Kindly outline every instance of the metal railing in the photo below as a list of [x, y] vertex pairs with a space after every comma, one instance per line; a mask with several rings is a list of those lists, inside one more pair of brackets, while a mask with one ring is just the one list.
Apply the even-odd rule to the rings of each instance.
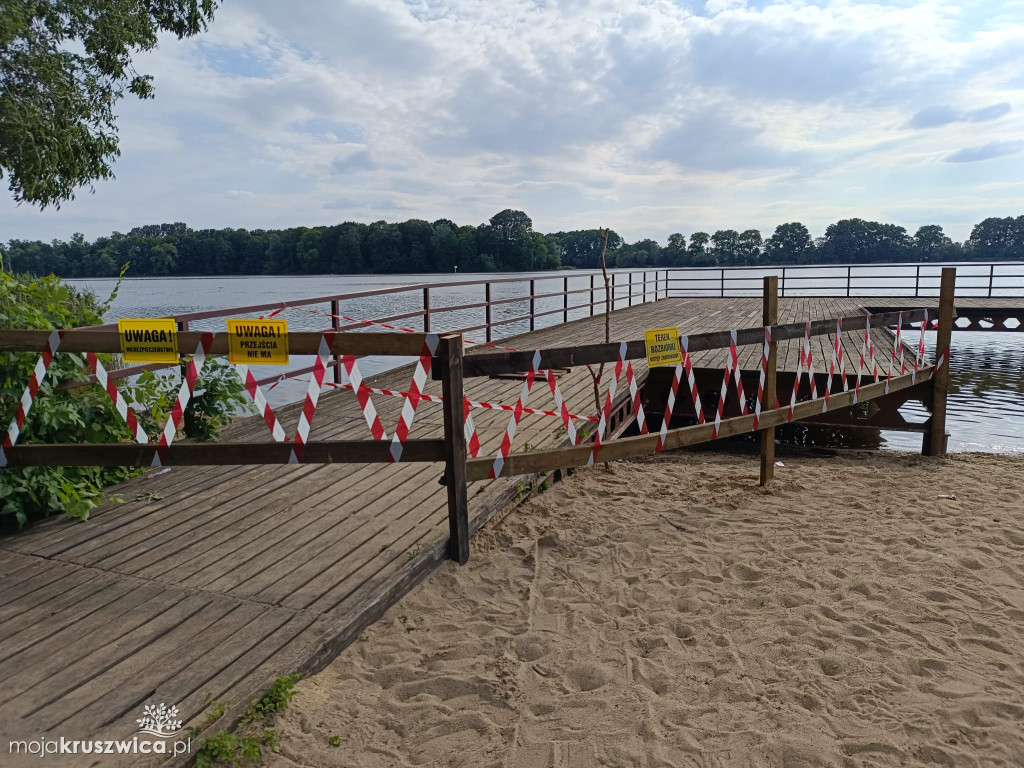
[[1024, 297], [1024, 262], [1001, 262], [993, 263], [960, 262], [956, 263], [862, 264], [788, 266], [671, 268], [667, 271], [665, 293], [670, 297], [735, 297], [760, 295], [762, 278], [776, 275], [780, 282], [780, 297], [937, 297], [939, 293], [941, 269], [952, 265], [958, 268], [956, 295], [960, 297]]
[[[195, 329], [192, 324], [223, 318], [266, 314], [287, 309], [309, 310], [321, 305], [324, 309], [310, 311], [310, 318], [319, 314], [329, 326], [308, 328], [317, 331], [332, 330], [338, 332], [364, 330], [376, 324], [395, 325], [407, 320], [417, 331], [474, 334], [481, 336], [474, 341], [488, 343], [521, 330], [532, 331], [574, 318], [604, 314], [606, 296], [601, 273], [573, 271], [546, 275], [425, 283], [241, 306], [171, 315], [182, 333]], [[620, 309], [665, 298], [666, 270], [613, 270], [609, 272], [613, 309]], [[346, 304], [378, 297], [389, 297], [411, 308], [387, 315], [365, 317], [353, 310], [346, 310]], [[482, 301], [447, 305], [432, 300], [442, 289], [476, 289], [482, 291]], [[127, 378], [146, 371], [177, 367], [169, 364], [151, 364], [125, 367], [108, 372], [111, 379]], [[310, 365], [259, 379], [257, 383], [261, 385], [311, 373], [315, 366]], [[529, 284], [529, 293], [494, 298], [495, 287], [516, 283]], [[528, 302], [528, 313], [496, 318], [495, 308], [510, 306]], [[331, 365], [335, 383], [342, 380], [342, 364], [340, 355], [334, 355]], [[468, 326], [445, 320], [468, 312], [473, 319]], [[538, 285], [557, 281], [561, 290], [549, 290], [550, 286]], [[118, 327], [113, 323], [96, 327], [106, 330]], [[363, 322], [344, 321], [347, 315]], [[513, 333], [500, 333], [511, 326]], [[77, 386], [86, 382], [76, 382], [65, 386]]]

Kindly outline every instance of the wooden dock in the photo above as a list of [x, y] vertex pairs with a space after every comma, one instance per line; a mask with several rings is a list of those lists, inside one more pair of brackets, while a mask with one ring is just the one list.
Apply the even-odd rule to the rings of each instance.
[[[186, 725], [197, 723], [210, 700], [229, 703], [236, 715], [280, 674], [317, 671], [444, 559], [448, 535], [447, 500], [439, 464], [177, 467], [135, 479], [111, 490], [119, 500], [95, 511], [87, 524], [54, 518], [0, 541], [0, 676], [0, 741], [58, 736], [73, 739], [132, 738], [145, 703], [176, 704]], [[642, 338], [645, 328], [677, 326], [686, 334], [761, 325], [762, 299], [669, 299], [617, 311], [611, 316], [612, 340]], [[317, 439], [369, 439], [368, 430], [351, 391], [324, 394], [311, 431]], [[504, 340], [500, 343], [526, 349], [603, 342], [604, 317], [600, 315]], [[469, 487], [471, 531], [476, 529], [524, 492], [521, 478], [475, 483]], [[787, 298], [779, 301], [780, 323], [860, 314], [874, 300]], [[558, 418], [525, 416], [512, 449], [555, 446], [566, 440]], [[571, 411], [594, 413], [592, 380], [584, 367], [560, 375], [560, 387]], [[466, 395], [473, 400], [514, 404], [522, 383], [517, 379], [467, 379]], [[508, 424], [508, 412], [477, 410], [473, 413], [485, 455], [494, 453]], [[440, 406], [422, 403], [412, 437], [437, 437], [444, 431]], [[223, 434], [226, 441], [267, 441], [266, 426], [256, 417], [238, 421]], [[402, 400], [375, 395], [374, 402], [389, 433], [397, 421]], [[377, 377], [370, 386], [406, 390], [411, 370], [404, 368]], [[779, 371], [796, 369], [800, 340], [779, 344]], [[694, 365], [722, 368], [726, 350], [695, 354]], [[528, 405], [553, 409], [548, 387], [538, 380]], [[740, 348], [741, 367], [752, 370], [760, 364], [761, 346]], [[815, 359], [828, 365], [832, 337], [815, 337]], [[858, 359], [861, 340], [851, 333], [842, 337], [847, 356]], [[289, 433], [297, 420], [298, 405], [278, 410]], [[875, 348], [891, 351], [892, 335], [876, 328]], [[440, 395], [440, 383], [428, 381], [426, 393]], [[642, 360], [634, 366], [641, 382], [647, 373]]]

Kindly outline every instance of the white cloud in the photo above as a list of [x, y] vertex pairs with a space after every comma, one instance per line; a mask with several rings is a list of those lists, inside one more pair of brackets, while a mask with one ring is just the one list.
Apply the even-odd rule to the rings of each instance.
[[973, 221], [1020, 206], [1020, 189], [1010, 163], [966, 162], [1017, 152], [1024, 125], [1024, 29], [1015, 2], [951, 4], [935, 0], [864, 4], [840, 0], [765, 2], [707, 1], [697, 14], [670, 0], [626, 4], [615, 0], [512, 0], [500, 3], [459, 0], [254, 2], [223, 4], [208, 34], [182, 43], [170, 37], [136, 66], [156, 76], [156, 100], [121, 105], [122, 156], [115, 167], [117, 178], [53, 212], [0, 202], [0, 237], [64, 238], [79, 230], [91, 237], [145, 223], [182, 220], [196, 227], [270, 227], [337, 222], [340, 218], [446, 218], [476, 224], [504, 207], [523, 207], [543, 231], [609, 225], [630, 239], [721, 227], [771, 229], [782, 221], [803, 220], [816, 234], [837, 217], [864, 216], [893, 220], [910, 228], [936, 221], [962, 239]]

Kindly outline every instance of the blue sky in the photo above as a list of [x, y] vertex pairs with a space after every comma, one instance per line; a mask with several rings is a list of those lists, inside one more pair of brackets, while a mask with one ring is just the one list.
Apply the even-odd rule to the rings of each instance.
[[148, 223], [184, 221], [195, 227], [265, 228], [418, 217], [477, 224], [507, 206], [526, 210], [541, 231], [610, 226], [629, 240], [702, 230], [759, 228], [767, 237], [778, 223], [802, 220], [816, 236], [836, 219], [859, 216], [915, 227], [938, 222], [957, 240], [985, 216], [1024, 215], [1024, 2], [744, 2], [740, 0], [617, 2], [594, 0], [436, 0], [363, 2], [359, 0], [225, 0], [208, 34], [184, 42], [166, 38], [156, 51], [137, 59], [137, 69], [155, 75], [155, 101], [125, 100], [120, 107], [121, 153], [115, 178], [56, 210], [41, 211], [0, 200], [0, 241], [15, 238], [65, 239], [78, 230], [91, 237]]

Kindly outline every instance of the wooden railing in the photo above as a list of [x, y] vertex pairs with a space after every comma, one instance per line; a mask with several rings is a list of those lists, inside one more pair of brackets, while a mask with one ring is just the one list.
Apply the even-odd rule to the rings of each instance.
[[962, 297], [1024, 297], [1024, 262], [1008, 262], [988, 263], [967, 262], [954, 264], [930, 263], [732, 267], [672, 268], [667, 270], [664, 292], [668, 297], [735, 297], [761, 295], [761, 280], [767, 276], [779, 277], [779, 295], [783, 297], [938, 297], [940, 289], [941, 272], [944, 267], [956, 267], [958, 271], [956, 295]]
[[[942, 275], [936, 346], [939, 362], [914, 366], [913, 373], [897, 374], [847, 390], [842, 377], [831, 398], [803, 400], [791, 406], [761, 408], [759, 415], [747, 414], [711, 423], [669, 429], [663, 434], [647, 434], [602, 442], [597, 452], [591, 443], [506, 455], [498, 465], [493, 457], [468, 459], [464, 411], [464, 379], [569, 367], [645, 358], [647, 349], [642, 339], [620, 343], [548, 348], [543, 350], [482, 352], [465, 358], [462, 335], [441, 335], [431, 367], [433, 377], [442, 381], [444, 412], [444, 439], [407, 440], [401, 461], [444, 461], [449, 511], [449, 556], [463, 563], [468, 559], [470, 534], [467, 483], [496, 476], [507, 477], [638, 456], [750, 432], [762, 432], [761, 482], [770, 482], [773, 470], [774, 428], [789, 421], [804, 419], [931, 382], [931, 416], [923, 446], [923, 452], [938, 456], [945, 452], [945, 416], [949, 350], [953, 320], [955, 269], [944, 269]], [[768, 362], [764, 369], [764, 403], [775, 403], [775, 348], [779, 341], [836, 333], [837, 318], [806, 323], [776, 324], [778, 277], [763, 278], [764, 325], [768, 326], [690, 335], [684, 348], [692, 352], [765, 342], [766, 331], [771, 341]], [[11, 466], [56, 466], [65, 465], [150, 466], [159, 449], [150, 444], [28, 445], [5, 446], [4, 457]], [[246, 465], [290, 462], [290, 443], [174, 443], [161, 454], [162, 464]], [[332, 354], [413, 356], [420, 354], [428, 337], [422, 333], [339, 333], [332, 338]], [[389, 460], [389, 441], [348, 440], [305, 443], [305, 463], [383, 463]], [[116, 352], [121, 347], [116, 330], [77, 329], [63, 332], [59, 352]], [[0, 330], [0, 351], [41, 351], [47, 348], [50, 332], [37, 330]], [[863, 330], [868, 326], [882, 328], [897, 322], [898, 313], [841, 317], [842, 332]], [[314, 354], [323, 337], [322, 332], [290, 333], [290, 348], [294, 354]], [[199, 341], [199, 334], [183, 331], [177, 339], [179, 353], [188, 354]], [[227, 350], [227, 333], [218, 333], [210, 342], [208, 355], [224, 355]], [[922, 322], [934, 316], [921, 308], [902, 311], [904, 321]]]

